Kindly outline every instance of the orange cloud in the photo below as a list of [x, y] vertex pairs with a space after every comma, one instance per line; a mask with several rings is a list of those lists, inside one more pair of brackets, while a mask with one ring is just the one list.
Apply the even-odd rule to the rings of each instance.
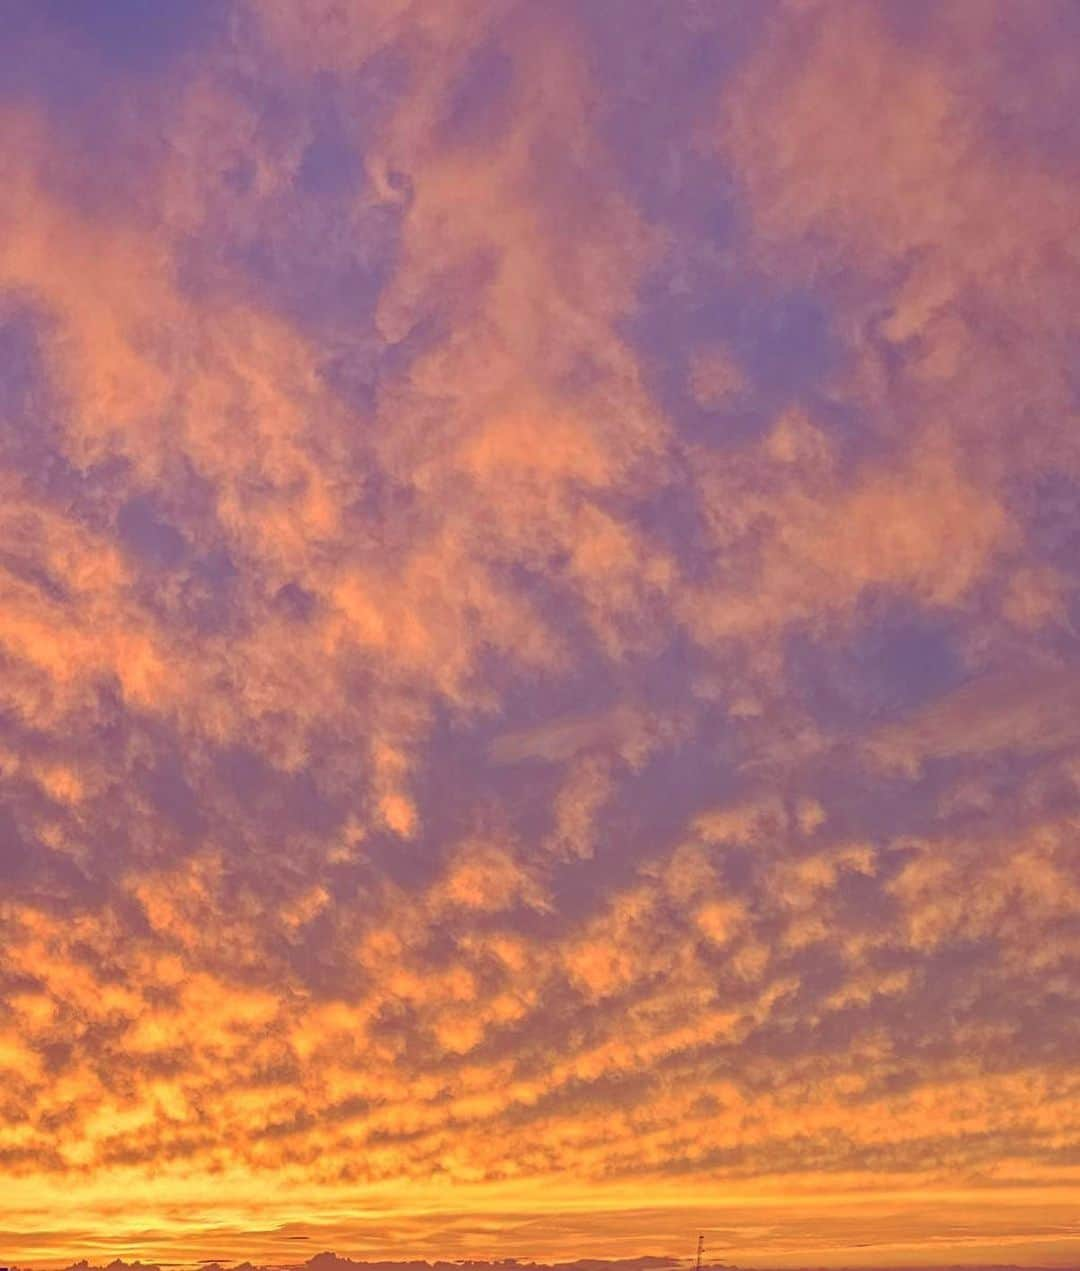
[[[148, 74], [78, 28], [51, 36], [76, 83], [107, 82], [121, 130], [153, 150], [137, 193], [81, 188], [83, 133], [33, 92], [4, 98], [5, 193], [0, 210], [0, 924], [0, 1223], [17, 1258], [57, 1267], [83, 1251], [171, 1261], [248, 1256], [291, 1266], [293, 1234], [375, 1254], [543, 1257], [685, 1252], [685, 1231], [703, 1227], [716, 1257], [750, 1266], [1075, 1258], [1075, 816], [1080, 779], [1075, 682], [1075, 173], [1034, 146], [1010, 143], [995, 86], [1018, 74], [1015, 129], [1073, 104], [1061, 52], [1002, 5], [949, 6], [919, 22], [889, 5], [674, 6], [601, 12], [480, 0], [276, 3], [233, 6], [222, 27]], [[1033, 42], [1026, 69], [1012, 71], [999, 31]]]

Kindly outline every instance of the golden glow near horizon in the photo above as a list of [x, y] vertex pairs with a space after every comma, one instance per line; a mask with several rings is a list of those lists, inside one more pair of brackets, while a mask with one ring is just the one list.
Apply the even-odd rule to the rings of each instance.
[[1080, 1264], [1080, 559], [1078, 6], [1001, 0], [619, 0], [608, 5], [497, 0], [98, 0], [84, 4], [10, 2], [0, 82], [0, 1262], [46, 1270], [79, 1260], [295, 1265], [320, 1252], [389, 1260], [691, 1257], [700, 1230], [710, 1259], [746, 1267]]

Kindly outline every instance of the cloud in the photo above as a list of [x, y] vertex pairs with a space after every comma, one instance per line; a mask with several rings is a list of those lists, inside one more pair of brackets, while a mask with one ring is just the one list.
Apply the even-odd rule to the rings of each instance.
[[1003, 672], [978, 678], [921, 710], [912, 717], [883, 729], [870, 743], [871, 753], [882, 762], [916, 764], [931, 758], [976, 755], [1005, 751], [1023, 754], [1070, 750], [1076, 739], [1074, 702], [1078, 687], [1076, 673], [1072, 668], [1036, 667], [1025, 671]]
[[[355, 1253], [592, 1271], [674, 1265], [697, 1228], [718, 1257], [751, 1265], [910, 1259], [1075, 1261], [1075, 1082], [1076, 550], [1074, 163], [1064, 7], [1018, 15], [1004, 6], [729, 5], [626, 3], [616, 16], [556, 4], [268, 2], [141, 25], [41, 8], [19, 26], [26, 65], [0, 94], [6, 177], [0, 208], [0, 923], [0, 1224], [13, 1258], [59, 1268], [75, 1255], [286, 1266], [299, 1238]], [[81, 126], [58, 104], [54, 57], [92, 91]], [[319, 1254], [312, 1271], [364, 1264]]]
[[572, 758], [581, 751], [604, 747], [619, 741], [622, 734], [634, 728], [637, 720], [631, 708], [619, 706], [601, 715], [586, 717], [572, 717], [548, 723], [530, 730], [502, 735], [492, 743], [491, 754], [493, 761], [501, 764], [522, 762], [530, 759], [557, 762]]

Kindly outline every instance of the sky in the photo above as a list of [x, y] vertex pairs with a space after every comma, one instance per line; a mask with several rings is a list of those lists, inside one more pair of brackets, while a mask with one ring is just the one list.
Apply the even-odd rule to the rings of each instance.
[[1045, 0], [0, 0], [0, 1261], [26, 1268], [216, 1262], [348, 1271], [348, 1260], [537, 1260], [690, 1258], [701, 1231], [708, 1263], [754, 1267], [1080, 1266], [1080, 79], [1080, 3]]

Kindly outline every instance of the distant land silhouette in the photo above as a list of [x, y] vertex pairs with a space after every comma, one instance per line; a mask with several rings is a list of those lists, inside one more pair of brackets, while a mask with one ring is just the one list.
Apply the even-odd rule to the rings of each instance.
[[[300, 1263], [235, 1263], [230, 1260], [201, 1259], [194, 1264], [126, 1262], [118, 1258], [106, 1263], [92, 1263], [85, 1259], [69, 1265], [64, 1271], [173, 1271], [178, 1267], [197, 1266], [203, 1271], [661, 1271], [688, 1265], [693, 1260], [659, 1256], [618, 1259], [587, 1258], [554, 1262], [538, 1262], [522, 1258], [443, 1260], [408, 1259], [396, 1260], [367, 1260], [342, 1257], [330, 1251], [324, 1251]], [[804, 1266], [779, 1268], [755, 1267], [752, 1271], [1064, 1271], [1063, 1266], [1038, 1266], [997, 1263], [969, 1264], [894, 1264], [855, 1268], [808, 1263]], [[712, 1261], [702, 1264], [702, 1271], [742, 1271], [738, 1264]], [[0, 1271], [33, 1271], [33, 1263], [22, 1266], [0, 1266]]]

